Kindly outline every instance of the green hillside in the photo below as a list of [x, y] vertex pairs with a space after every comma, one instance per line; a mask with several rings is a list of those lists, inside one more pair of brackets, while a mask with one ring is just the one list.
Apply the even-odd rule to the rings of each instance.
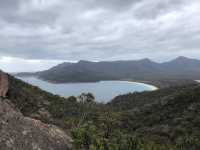
[[67, 99], [45, 92], [36, 87], [27, 84], [10, 76], [10, 89], [8, 94], [8, 98], [24, 115], [39, 119], [45, 122], [57, 125], [70, 134], [74, 141], [73, 144], [75, 150], [83, 149], [88, 150], [189, 150], [196, 150], [200, 149], [200, 86], [196, 84], [161, 89], [161, 90], [151, 92], [135, 93], [119, 96], [114, 99], [108, 104], [99, 104], [95, 102], [90, 94], [86, 95], [89, 96], [83, 101], [78, 101], [74, 96]]

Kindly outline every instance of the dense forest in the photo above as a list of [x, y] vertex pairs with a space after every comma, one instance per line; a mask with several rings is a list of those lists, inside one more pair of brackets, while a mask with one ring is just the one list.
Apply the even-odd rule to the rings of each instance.
[[73, 139], [73, 149], [79, 150], [189, 150], [200, 150], [200, 86], [195, 84], [166, 88], [151, 92], [134, 93], [130, 93], [126, 95], [122, 95], [115, 98], [107, 104], [96, 103], [93, 95], [89, 93], [87, 94], [83, 94], [78, 98], [74, 97], [64, 98], [43, 91], [37, 87], [29, 85], [11, 76], [10, 77], [10, 90], [9, 88], [8, 98], [24, 115], [41, 120], [46, 123], [54, 124], [65, 130]]

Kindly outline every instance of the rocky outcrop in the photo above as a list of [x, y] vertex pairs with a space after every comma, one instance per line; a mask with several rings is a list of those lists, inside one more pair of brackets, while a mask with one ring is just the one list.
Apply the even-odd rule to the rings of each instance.
[[2, 100], [0, 97], [0, 150], [66, 150], [70, 149], [71, 145], [71, 138], [63, 131], [57, 127], [55, 126], [46, 124], [41, 122], [41, 121], [26, 117], [25, 117], [17, 110], [15, 108], [10, 102], [9, 100]]
[[9, 87], [8, 74], [4, 73], [5, 72], [0, 71], [0, 97], [6, 97], [6, 95], [8, 91]]

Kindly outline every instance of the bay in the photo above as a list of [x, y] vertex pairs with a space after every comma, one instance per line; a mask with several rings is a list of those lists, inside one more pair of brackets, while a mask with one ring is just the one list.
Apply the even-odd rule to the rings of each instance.
[[31, 84], [51, 93], [65, 97], [74, 96], [78, 96], [82, 93], [86, 93], [90, 92], [91, 93], [95, 96], [95, 100], [98, 102], [106, 103], [110, 101], [115, 97], [122, 94], [126, 94], [132, 92], [152, 91], [158, 89], [154, 86], [142, 83], [125, 81], [104, 81], [88, 83], [70, 83], [56, 84], [41, 80], [35, 77], [21, 77], [18, 79], [20, 79], [30, 84]]

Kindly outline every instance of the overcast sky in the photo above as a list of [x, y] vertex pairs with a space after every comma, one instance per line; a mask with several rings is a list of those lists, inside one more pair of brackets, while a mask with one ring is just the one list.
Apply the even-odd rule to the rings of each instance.
[[147, 57], [157, 61], [165, 61], [181, 55], [200, 59], [200, 0], [0, 0], [0, 68], [6, 71], [12, 72], [21, 71], [33, 71], [46, 69], [61, 62], [66, 61], [91, 60], [92, 61], [109, 60], [130, 59], [138, 59]]

